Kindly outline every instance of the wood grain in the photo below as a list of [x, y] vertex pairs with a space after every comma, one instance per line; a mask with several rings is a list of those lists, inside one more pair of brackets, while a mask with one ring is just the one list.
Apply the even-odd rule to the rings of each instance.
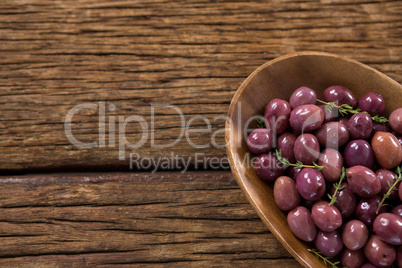
[[[187, 121], [194, 115], [202, 115], [212, 122], [211, 133], [224, 128], [224, 120], [213, 120], [217, 116], [226, 115], [231, 98], [243, 80], [257, 67], [269, 60], [290, 52], [305, 50], [325, 51], [351, 57], [378, 69], [398, 81], [402, 82], [402, 21], [401, 17], [402, 5], [401, 1], [292, 1], [186, 1], [26, 0], [2, 0], [0, 5], [0, 169], [4, 172], [103, 170], [129, 170], [127, 161], [119, 161], [118, 147], [109, 145], [107, 134], [105, 147], [79, 148], [67, 141], [63, 125], [67, 112], [79, 103], [115, 104], [116, 110], [106, 112], [106, 120], [110, 117], [140, 115], [150, 124], [150, 104], [173, 104], [182, 111]], [[212, 146], [210, 133], [191, 133], [191, 140], [207, 148], [194, 148], [184, 139], [174, 146], [165, 150], [152, 147], [149, 140], [139, 149], [127, 148], [126, 156], [132, 152], [138, 153], [141, 158], [167, 156], [173, 153], [193, 162], [195, 153], [202, 153], [206, 157], [225, 158], [225, 150]], [[180, 117], [172, 109], [160, 109], [155, 119], [155, 144], [168, 144], [176, 140], [180, 132]], [[83, 142], [99, 141], [99, 112], [88, 109], [77, 114], [72, 123], [73, 134]], [[127, 139], [132, 142], [139, 140], [142, 132], [137, 123], [127, 125]], [[206, 128], [205, 123], [200, 120], [193, 122], [193, 127]], [[216, 138], [218, 144], [225, 144], [222, 130]]]
[[0, 177], [0, 239], [2, 246], [0, 250], [0, 267], [9, 267], [22, 266], [27, 267], [74, 267], [93, 266], [106, 267], [118, 265], [140, 266], [147, 264], [157, 267], [169, 265], [192, 266], [249, 267], [251, 262], [255, 267], [300, 267], [297, 263], [266, 228], [248, 202], [229, 172], [194, 172], [184, 174], [176, 173], [140, 174], [115, 174], [103, 175], [99, 174], [75, 175], [70, 174]]

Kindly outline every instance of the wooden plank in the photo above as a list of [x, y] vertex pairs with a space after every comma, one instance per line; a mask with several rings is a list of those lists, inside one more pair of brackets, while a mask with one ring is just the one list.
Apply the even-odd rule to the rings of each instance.
[[74, 175], [70, 174], [17, 176], [0, 178], [0, 267], [14, 267], [18, 265], [26, 267], [60, 267], [107, 266], [128, 264], [133, 265], [153, 264], [157, 267], [166, 265], [195, 266], [216, 266], [295, 267], [300, 267], [263, 224], [240, 190], [231, 174], [227, 172], [193, 172], [182, 174], [178, 173], [96, 174]]
[[[38, 0], [20, 1], [2, 0], [0, 7], [0, 171], [101, 170], [129, 170], [127, 159], [130, 153], [136, 153], [141, 158], [177, 155], [193, 162], [195, 153], [210, 157], [225, 158], [224, 150], [213, 145], [211, 135], [224, 127], [224, 120], [216, 117], [225, 115], [232, 96], [245, 77], [261, 64], [283, 54], [303, 50], [321, 50], [351, 57], [376, 68], [400, 82], [402, 81], [402, 38], [401, 1], [292, 1], [194, 1], [176, 1]], [[149, 133], [148, 141], [138, 149], [125, 148], [126, 161], [119, 161], [119, 140], [113, 145], [109, 143], [109, 130], [106, 124], [105, 145], [99, 137], [99, 110], [85, 109], [77, 113], [72, 119], [72, 133], [81, 142], [98, 142], [97, 148], [78, 148], [66, 138], [64, 123], [67, 114], [76, 104], [89, 103], [99, 106], [101, 101], [106, 103], [105, 119], [134, 116], [141, 116], [148, 124], [148, 132], [143, 132], [138, 123], [128, 123], [126, 131], [127, 140], [133, 143], [139, 141], [143, 133]], [[174, 109], [161, 108], [156, 111], [154, 130], [151, 130], [151, 104], [171, 104], [182, 111], [186, 122], [195, 115], [204, 115], [211, 124], [211, 133], [190, 133], [191, 141], [206, 148], [193, 148], [184, 137], [173, 147], [163, 150], [152, 146], [149, 135], [154, 134], [156, 145], [169, 144], [179, 137], [181, 130], [181, 118]], [[206, 128], [205, 122], [200, 119], [193, 122], [192, 128]], [[224, 145], [223, 131], [216, 134], [216, 144]], [[116, 105], [113, 111], [107, 110], [110, 104]]]

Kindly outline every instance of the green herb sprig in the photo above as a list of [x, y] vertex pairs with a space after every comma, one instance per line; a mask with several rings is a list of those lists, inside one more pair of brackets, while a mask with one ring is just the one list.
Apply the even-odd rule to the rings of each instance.
[[385, 193], [382, 199], [377, 208], [376, 213], [377, 214], [378, 214], [380, 209], [382, 206], [386, 206], [386, 204], [384, 204], [385, 200], [390, 197], [391, 194], [393, 190], [397, 190], [396, 186], [398, 183], [398, 182], [402, 181], [402, 171], [401, 166], [398, 166], [396, 170], [396, 179], [395, 181], [392, 185], [388, 182], [389, 189], [386, 194]]
[[389, 120], [385, 117], [381, 116], [381, 117], [377, 115], [373, 116], [371, 116], [367, 113], [371, 118], [373, 121], [380, 123], [387, 123]]
[[316, 256], [318, 260], [321, 260], [325, 263], [323, 264], [329, 265], [333, 268], [338, 268], [338, 265], [340, 265], [340, 261], [332, 262], [330, 261], [331, 257], [325, 257], [321, 255], [322, 253], [315, 249], [307, 249], [308, 251], [312, 253]]
[[338, 201], [336, 196], [337, 192], [345, 188], [345, 186], [341, 186], [342, 180], [345, 178], [346, 174], [346, 170], [343, 166], [342, 169], [339, 181], [338, 182], [333, 184], [335, 188], [335, 191], [333, 195], [328, 194], [328, 196], [331, 201], [330, 201], [329, 205], [333, 205], [334, 204]]
[[266, 128], [266, 126], [264, 118], [261, 118], [257, 119], [257, 128]]
[[286, 167], [293, 166], [298, 169], [300, 169], [304, 167], [313, 168], [317, 170], [318, 171], [320, 171], [326, 167], [324, 166], [320, 166], [313, 162], [313, 165], [305, 165], [300, 161], [295, 162], [297, 163], [290, 163], [290, 161], [282, 156], [281, 150], [276, 150], [276, 156], [279, 161]]
[[[324, 104], [326, 109], [331, 112], [334, 108], [337, 108], [341, 116], [345, 116], [349, 114], [355, 114], [361, 112], [361, 111], [359, 108], [353, 109], [354, 108], [347, 104], [338, 105], [335, 104], [335, 102], [327, 102], [317, 99], [317, 101]], [[376, 116], [371, 116], [369, 113], [365, 112], [365, 113], [369, 115], [372, 120], [379, 123], [384, 123], [388, 122], [388, 119], [386, 117], [375, 115]]]

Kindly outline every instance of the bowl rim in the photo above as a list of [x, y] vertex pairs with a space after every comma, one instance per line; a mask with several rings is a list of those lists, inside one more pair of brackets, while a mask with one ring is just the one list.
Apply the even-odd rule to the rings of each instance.
[[[253, 71], [242, 83], [236, 91], [230, 103], [225, 124], [225, 132], [226, 154], [227, 154], [231, 170], [238, 184], [249, 201], [256, 211], [260, 218], [268, 228], [270, 231], [296, 260], [304, 267], [313, 267], [310, 263], [305, 260], [284, 238], [274, 227], [266, 216], [260, 209], [255, 199], [250, 194], [250, 192], [245, 190], [246, 187], [244, 183], [245, 176], [240, 173], [240, 163], [236, 162], [233, 155], [235, 154], [231, 145], [231, 128], [230, 121], [235, 111], [235, 107], [239, 98], [252, 80], [260, 71], [277, 62], [295, 57], [304, 56], [322, 56], [340, 59], [359, 66], [373, 72], [400, 87], [401, 85], [397, 82], [379, 71], [356, 60], [343, 56], [331, 53], [316, 51], [301, 51], [287, 54], [273, 59], [263, 64]], [[327, 266], [322, 263], [324, 268]]]

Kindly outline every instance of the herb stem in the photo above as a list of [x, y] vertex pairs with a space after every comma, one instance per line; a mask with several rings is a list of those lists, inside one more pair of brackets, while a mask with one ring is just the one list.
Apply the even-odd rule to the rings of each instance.
[[[324, 101], [323, 100], [317, 99], [316, 99], [316, 101], [326, 105], [329, 103]], [[336, 108], [338, 108], [337, 106]], [[334, 106], [335, 106], [335, 105], [334, 104]]]
[[396, 187], [397, 183], [401, 181], [402, 181], [402, 173], [401, 166], [398, 166], [397, 170], [396, 171], [397, 174], [396, 179], [392, 186], [390, 186], [390, 187], [386, 194], [384, 194], [384, 195], [376, 210], [376, 214], [378, 214], [381, 207], [385, 205], [384, 204], [385, 199], [389, 198], [393, 190], [397, 190]]
[[324, 264], [328, 264], [332, 266], [332, 268], [337, 268], [340, 263], [339, 261], [335, 262], [334, 263], [329, 260], [331, 258], [329, 257], [325, 257], [321, 255], [321, 252], [320, 252], [315, 249], [306, 249], [310, 252], [314, 254], [317, 258], [318, 259], [319, 259], [323, 260]]
[[257, 119], [257, 128], [266, 128], [266, 124], [264, 118], [261, 118]]
[[342, 180], [345, 178], [346, 174], [346, 170], [343, 166], [342, 169], [341, 174], [339, 182], [334, 184], [335, 190], [334, 194], [332, 196], [328, 194], [329, 197], [331, 201], [330, 201], [329, 205], [332, 205], [336, 203], [337, 202], [337, 198], [336, 196], [337, 192], [343, 189], [344, 187], [345, 186], [341, 186]]
[[313, 165], [305, 165], [300, 161], [295, 162], [297, 163], [290, 163], [290, 161], [282, 156], [281, 150], [276, 150], [276, 156], [279, 161], [286, 167], [293, 166], [299, 169], [304, 167], [309, 168], [313, 168], [319, 171], [320, 171], [326, 167], [324, 166], [320, 166], [313, 162]]
[[[336, 108], [340, 110], [342, 110], [342, 112], [346, 112], [347, 113], [346, 109], [347, 110], [353, 109], [351, 106], [343, 104], [343, 107], [342, 105], [340, 106], [336, 105], [335, 102], [326, 102], [318, 99], [315, 101], [321, 102], [319, 103], [325, 104], [325, 107], [330, 111], [334, 108]], [[356, 108], [358, 109], [354, 109], [357, 111], [360, 112], [360, 109]], [[350, 109], [347, 109], [347, 107], [350, 107]]]
[[[341, 116], [344, 116], [348, 114], [355, 114], [360, 112], [362, 111], [358, 108], [354, 109], [349, 105], [348, 104], [336, 105], [335, 102], [327, 102], [317, 99], [316, 101], [321, 103], [324, 104], [326, 109], [331, 112], [334, 108], [337, 108]], [[367, 114], [368, 114], [373, 121], [380, 123], [384, 123], [388, 122], [388, 119], [386, 117], [375, 115], [376, 116], [372, 116], [366, 112], [363, 112]]]

